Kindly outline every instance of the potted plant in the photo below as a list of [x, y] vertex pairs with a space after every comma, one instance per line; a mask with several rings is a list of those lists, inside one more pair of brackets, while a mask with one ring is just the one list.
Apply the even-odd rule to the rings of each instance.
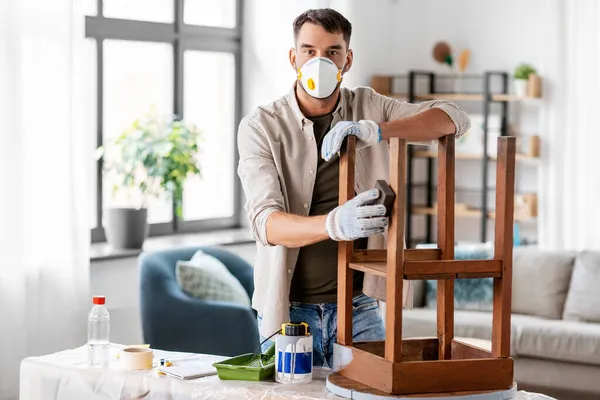
[[133, 122], [121, 135], [98, 148], [98, 155], [103, 161], [103, 174], [112, 186], [112, 200], [115, 205], [106, 208], [106, 223], [105, 230], [107, 241], [113, 248], [131, 248], [140, 249], [148, 233], [147, 206], [149, 198], [166, 194], [174, 201], [176, 217], [182, 218], [183, 185], [189, 175], [202, 175], [198, 165], [199, 143], [201, 139], [201, 133], [195, 126], [175, 117], [161, 117], [153, 110]]
[[521, 97], [525, 97], [527, 93], [527, 86], [530, 75], [537, 73], [536, 69], [529, 64], [523, 63], [518, 65], [514, 73], [514, 89], [515, 95]]

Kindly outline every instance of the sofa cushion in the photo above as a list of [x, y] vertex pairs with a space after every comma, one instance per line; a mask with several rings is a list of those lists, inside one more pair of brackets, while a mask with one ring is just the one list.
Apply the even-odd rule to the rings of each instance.
[[517, 326], [519, 332], [519, 341], [517, 347], [518, 356], [524, 356], [561, 361], [567, 361], [600, 366], [600, 324], [557, 320], [539, 319], [537, 320], [522, 320]]
[[513, 251], [513, 275], [512, 298], [512, 313], [524, 314], [556, 319], [561, 319], [567, 295], [576, 253], [541, 250], [534, 248], [525, 248], [515, 247]]
[[[480, 311], [456, 310], [454, 314], [454, 337], [461, 337], [491, 340], [492, 332], [492, 313]], [[403, 337], [407, 338], [412, 337], [437, 336], [437, 313], [435, 309], [423, 308], [416, 308], [411, 310], [403, 310]], [[538, 318], [530, 316], [513, 316], [511, 340], [511, 355], [515, 356], [516, 345], [518, 341], [518, 334], [517, 325], [514, 321], [523, 318]]]
[[[511, 314], [511, 357], [528, 357], [600, 365], [600, 324], [575, 322], [549, 319], [529, 315]], [[455, 311], [455, 337], [464, 337], [491, 340], [492, 332], [492, 313], [488, 312], [468, 311]], [[437, 336], [436, 310], [424, 308], [403, 311], [403, 337], [410, 337]]]
[[576, 259], [564, 310], [564, 320], [583, 321], [600, 322], [600, 252], [585, 251], [580, 253]]
[[251, 306], [251, 301], [246, 291], [242, 285], [221, 261], [199, 250], [198, 250], [190, 261], [178, 261], [176, 265], [176, 278], [179, 285], [184, 292], [190, 296], [201, 299], [233, 302], [249, 307]]

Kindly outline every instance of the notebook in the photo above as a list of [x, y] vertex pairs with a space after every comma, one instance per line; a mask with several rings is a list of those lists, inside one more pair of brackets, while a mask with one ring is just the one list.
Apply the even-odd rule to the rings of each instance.
[[217, 371], [215, 367], [209, 363], [187, 362], [168, 367], [166, 366], [162, 366], [158, 368], [159, 371], [176, 378], [186, 380], [194, 379], [209, 376], [216, 375]]

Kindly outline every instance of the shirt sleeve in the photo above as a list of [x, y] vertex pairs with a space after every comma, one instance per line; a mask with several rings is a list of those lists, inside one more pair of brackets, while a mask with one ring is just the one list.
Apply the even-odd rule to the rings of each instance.
[[456, 104], [450, 101], [444, 100], [437, 100], [425, 101], [418, 103], [411, 103], [390, 98], [379, 94], [373, 90], [373, 100], [377, 106], [381, 108], [385, 121], [391, 121], [401, 119], [421, 112], [429, 109], [438, 108], [444, 111], [451, 119], [455, 126], [455, 134], [457, 139], [470, 129], [471, 125], [470, 119], [466, 111]]
[[262, 129], [258, 124], [245, 118], [240, 124], [238, 132], [238, 148], [239, 154], [238, 173], [245, 195], [245, 207], [252, 229], [252, 233], [255, 240], [264, 246], [274, 246], [267, 241], [266, 223], [269, 216], [274, 212], [284, 210], [284, 199], [281, 189], [277, 171], [270, 146]]

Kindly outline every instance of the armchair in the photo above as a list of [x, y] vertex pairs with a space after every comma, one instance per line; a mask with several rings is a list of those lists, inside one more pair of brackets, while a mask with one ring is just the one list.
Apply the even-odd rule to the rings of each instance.
[[227, 250], [209, 246], [207, 247], [190, 247], [142, 253], [138, 258], [140, 277], [140, 300], [142, 327], [144, 341], [153, 347], [166, 350], [232, 356], [255, 351], [259, 343], [259, 337], [255, 311], [251, 308], [227, 302], [206, 300], [191, 297], [182, 291], [176, 280], [176, 265], [178, 260], [189, 260], [198, 249], [220, 260], [240, 282], [251, 298], [254, 290], [252, 267], [243, 259]]

